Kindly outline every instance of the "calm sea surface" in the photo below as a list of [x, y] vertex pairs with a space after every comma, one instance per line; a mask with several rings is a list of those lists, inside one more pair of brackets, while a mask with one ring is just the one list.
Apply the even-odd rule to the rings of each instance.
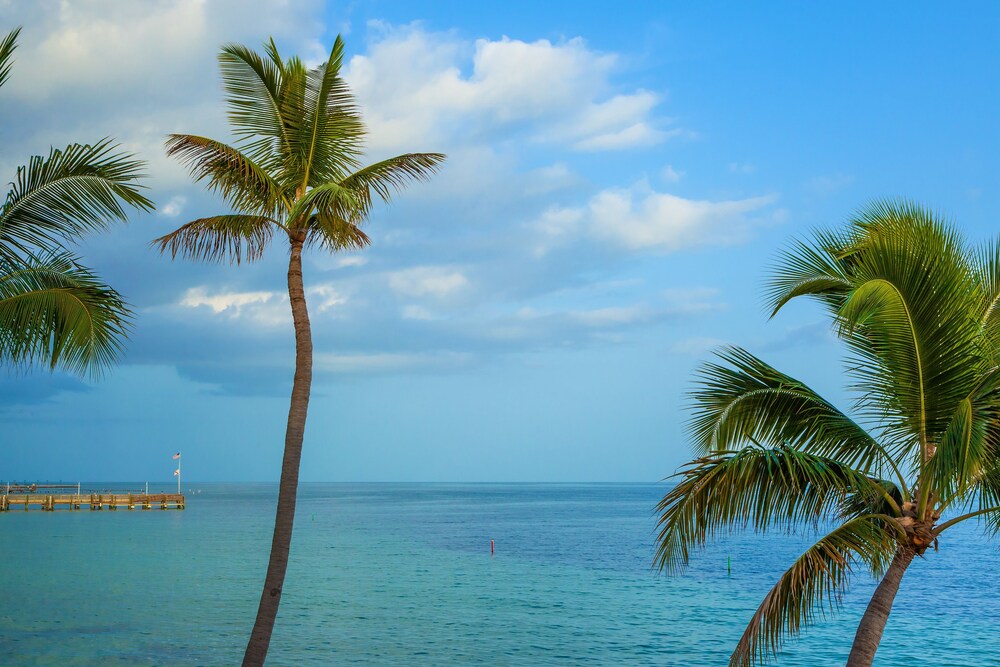
[[[659, 485], [409, 484], [306, 484], [301, 487], [293, 553], [268, 662], [274, 665], [723, 665], [763, 595], [814, 534], [743, 535], [725, 539], [696, 556], [690, 569], [678, 577], [652, 573], [654, 506], [666, 487]], [[187, 511], [12, 512], [0, 514], [3, 558], [0, 574], [0, 663], [15, 665], [238, 665], [253, 619], [270, 544], [277, 485], [204, 485], [188, 498]], [[877, 665], [1000, 666], [1000, 551], [972, 525], [950, 531], [939, 550], [916, 562], [906, 576], [876, 661]], [[863, 574], [845, 599], [843, 610], [789, 641], [777, 664], [810, 667], [843, 664], [859, 617], [874, 584]]]

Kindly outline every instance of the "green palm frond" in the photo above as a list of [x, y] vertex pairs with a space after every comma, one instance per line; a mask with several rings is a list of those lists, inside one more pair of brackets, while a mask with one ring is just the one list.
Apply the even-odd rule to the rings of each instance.
[[947, 506], [964, 495], [975, 482], [1000, 459], [1000, 369], [992, 369], [981, 381], [968, 396], [959, 403], [947, 428], [940, 439], [935, 453], [927, 463], [920, 482], [925, 486], [932, 487], [936, 496]]
[[0, 87], [8, 80], [11, 70], [13, 64], [12, 59], [13, 54], [17, 47], [17, 41], [21, 28], [18, 27], [8, 33], [0, 43]]
[[773, 525], [793, 526], [806, 522], [832, 519], [841, 515], [844, 502], [852, 494], [881, 495], [884, 486], [860, 472], [833, 460], [784, 447], [770, 448], [751, 446], [735, 452], [715, 452], [695, 460], [674, 476], [681, 480], [657, 505], [659, 533], [655, 565], [661, 569], [675, 570], [688, 562], [691, 549], [703, 545], [721, 530], [751, 527], [758, 531], [765, 531]]
[[413, 181], [426, 181], [436, 173], [445, 159], [445, 155], [438, 153], [415, 153], [401, 155], [375, 163], [357, 171], [343, 180], [342, 185], [358, 193], [365, 208], [370, 208], [374, 194], [386, 203], [390, 202], [394, 192], [400, 191]]
[[310, 246], [319, 246], [331, 252], [349, 251], [362, 249], [371, 244], [371, 239], [360, 227], [341, 218], [322, 215], [314, 215], [308, 223], [310, 230], [305, 243]]
[[131, 313], [121, 296], [66, 252], [30, 257], [19, 261], [0, 261], [0, 358], [6, 366], [22, 366], [41, 362], [76, 373], [98, 375], [118, 358], [131, 321]]
[[851, 519], [866, 515], [879, 514], [894, 516], [900, 515], [902, 506], [909, 496], [903, 494], [907, 491], [892, 481], [875, 478], [871, 478], [872, 488], [864, 488], [847, 494], [839, 509], [841, 517], [845, 519]]
[[891, 469], [891, 460], [878, 443], [861, 427], [805, 384], [780, 372], [743, 349], [731, 347], [720, 350], [717, 355], [725, 364], [707, 363], [697, 371], [697, 385], [691, 396], [694, 411], [688, 425], [695, 447], [701, 453], [734, 449], [750, 441], [773, 446], [782, 445], [842, 462], [860, 471], [883, 475], [885, 469]]
[[244, 151], [253, 161], [273, 167], [281, 163], [280, 155], [289, 153], [289, 134], [294, 128], [295, 117], [285, 118], [282, 113], [282, 77], [284, 66], [272, 39], [266, 51], [267, 58], [240, 44], [227, 44], [222, 49], [219, 60], [229, 111], [228, 115], [234, 134], [243, 144]]
[[51, 150], [48, 158], [33, 156], [27, 165], [18, 168], [16, 179], [0, 212], [0, 253], [10, 259], [17, 254], [28, 255], [38, 248], [60, 248], [65, 240], [76, 238], [89, 231], [104, 229], [111, 221], [127, 221], [127, 215], [123, 204], [142, 211], [152, 210], [154, 204], [140, 193], [144, 187], [138, 184], [144, 163], [127, 154], [118, 152], [110, 139], [105, 139], [94, 145], [71, 145], [63, 150]]
[[957, 515], [951, 515], [944, 521], [935, 527], [934, 535], [938, 536], [951, 527], [969, 520], [975, 519], [984, 525], [987, 535], [994, 537], [1000, 534], [1000, 461], [994, 461], [993, 465], [983, 470], [978, 477], [970, 485], [966, 494], [958, 499], [962, 501], [952, 505], [950, 509], [961, 513]]
[[227, 261], [237, 264], [255, 261], [262, 257], [273, 236], [275, 227], [279, 227], [271, 218], [241, 214], [229, 214], [198, 219], [190, 222], [170, 233], [154, 240], [151, 244], [162, 253], [169, 253], [173, 259], [180, 255], [190, 259], [198, 259], [211, 262]]
[[302, 189], [341, 180], [359, 166], [365, 130], [351, 93], [340, 74], [344, 50], [344, 41], [338, 35], [327, 62], [308, 72], [301, 90], [302, 98], [303, 121], [292, 136], [292, 150], [300, 155], [304, 169]]
[[1000, 535], [1000, 510], [995, 509], [1000, 507], [1000, 462], [982, 475], [977, 486], [977, 510], [982, 518], [988, 533], [994, 536]]
[[780, 253], [765, 291], [767, 307], [772, 318], [791, 300], [803, 296], [813, 296], [835, 313], [839, 309], [853, 284], [844, 264], [839, 257], [848, 241], [846, 237], [839, 237], [827, 232], [818, 232], [812, 245], [796, 240], [791, 247]]
[[288, 213], [289, 228], [295, 230], [306, 229], [306, 222], [314, 215], [331, 219], [348, 221], [352, 223], [357, 222], [363, 217], [360, 203], [354, 191], [344, 187], [340, 183], [332, 182], [311, 189], [298, 199]]
[[984, 335], [984, 346], [994, 364], [1000, 362], [1000, 240], [992, 240], [974, 252], [970, 260], [975, 272], [975, 276], [984, 295], [984, 303], [981, 313], [980, 322]]
[[749, 623], [730, 660], [731, 667], [746, 667], [765, 662], [778, 651], [785, 637], [797, 634], [803, 626], [815, 620], [817, 615], [839, 607], [842, 595], [848, 586], [854, 568], [860, 565], [877, 576], [884, 574], [897, 547], [898, 524], [887, 515], [867, 515], [855, 518], [837, 527], [804, 552], [782, 576], [764, 599]]
[[907, 225], [897, 224], [897, 218], [890, 218], [856, 255], [853, 274], [856, 285], [839, 312], [841, 333], [859, 360], [852, 369], [864, 394], [863, 400], [875, 415], [884, 416], [889, 405], [896, 417], [889, 427], [890, 438], [899, 441], [908, 436], [918, 443], [918, 458], [947, 429], [956, 407], [968, 394], [986, 368], [987, 360], [979, 355], [980, 327], [977, 315], [982, 309], [982, 299], [958, 235], [934, 219], [916, 218]]
[[173, 134], [166, 141], [167, 155], [178, 159], [189, 168], [194, 181], [207, 181], [207, 188], [223, 196], [234, 209], [266, 217], [275, 216], [282, 206], [290, 206], [279, 185], [266, 170], [235, 148], [208, 138], [193, 135]]

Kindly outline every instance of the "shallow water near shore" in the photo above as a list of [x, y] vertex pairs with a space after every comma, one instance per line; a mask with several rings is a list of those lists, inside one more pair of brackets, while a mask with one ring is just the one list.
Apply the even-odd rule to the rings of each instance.
[[[657, 484], [305, 484], [301, 486], [292, 556], [268, 665], [485, 665], [723, 665], [764, 594], [800, 551], [815, 539], [814, 533], [731, 536], [695, 555], [690, 569], [668, 577], [651, 571], [656, 503], [667, 487]], [[270, 544], [277, 485], [197, 484], [185, 511], [12, 511], [0, 515], [4, 562], [0, 575], [0, 663], [18, 665], [238, 665], [254, 616]], [[879, 665], [925, 664], [963, 666], [1000, 665], [1000, 554], [997, 541], [986, 540], [974, 523], [948, 531], [939, 551], [915, 562], [906, 576], [875, 663]], [[844, 609], [788, 641], [776, 665], [803, 666], [842, 665], [873, 582], [863, 573], [844, 600]]]

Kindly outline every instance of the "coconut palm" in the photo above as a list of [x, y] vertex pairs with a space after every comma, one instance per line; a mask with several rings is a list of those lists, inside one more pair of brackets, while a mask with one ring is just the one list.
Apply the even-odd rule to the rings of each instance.
[[812, 522], [832, 528], [784, 572], [755, 612], [732, 655], [731, 666], [762, 663], [821, 609], [835, 609], [854, 574], [860, 570], [882, 578], [860, 622], [847, 664], [854, 667], [871, 665], [902, 577], [912, 562], [960, 522], [978, 518], [991, 535], [1000, 531], [1000, 335], [1000, 244], [970, 251], [954, 229], [917, 205], [879, 202], [862, 211], [842, 233], [818, 233], [811, 242], [799, 242], [781, 255], [767, 293], [772, 316], [791, 300], [808, 295], [821, 303], [849, 351], [848, 374], [857, 397], [853, 418], [803, 384], [740, 348], [725, 348], [698, 373], [689, 428], [700, 456], [677, 472], [678, 484], [660, 501], [657, 565], [671, 571], [688, 562], [690, 550], [727, 529], [787, 527]]
[[[107, 138], [92, 145], [73, 144], [62, 150], [52, 149], [47, 157], [35, 156], [20, 168], [0, 212], [0, 364], [19, 367], [41, 363], [79, 373], [97, 374], [116, 359], [129, 326], [130, 312], [121, 296], [84, 265], [65, 246], [87, 232], [106, 228], [112, 221], [127, 221], [126, 205], [138, 210], [150, 210], [153, 204], [141, 194], [139, 181], [143, 164], [130, 155], [118, 152], [112, 141]], [[19, 29], [13, 30], [0, 43], [0, 86], [9, 78]]]
[[289, 243], [288, 289], [295, 334], [295, 368], [287, 426], [272, 547], [257, 616], [242, 664], [259, 666], [265, 659], [281, 596], [293, 524], [300, 459], [312, 378], [312, 341], [303, 283], [302, 252], [309, 245], [331, 252], [364, 248], [370, 241], [360, 227], [378, 199], [386, 202], [410, 181], [427, 179], [445, 159], [440, 153], [405, 154], [362, 167], [364, 125], [349, 90], [340, 75], [345, 45], [338, 35], [328, 61], [309, 71], [298, 57], [283, 59], [271, 39], [260, 54], [235, 43], [224, 47], [219, 58], [232, 128], [238, 142], [231, 146], [205, 137], [181, 134], [171, 135], [166, 142], [167, 152], [189, 166], [193, 178], [222, 196], [234, 212], [197, 219], [154, 241], [163, 252], [210, 261], [248, 262], [260, 258], [275, 235]]

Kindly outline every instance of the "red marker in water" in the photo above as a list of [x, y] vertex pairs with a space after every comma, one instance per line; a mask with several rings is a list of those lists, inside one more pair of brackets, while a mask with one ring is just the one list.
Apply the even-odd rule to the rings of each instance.
[[491, 539], [490, 541], [491, 551], [491, 555], [494, 555], [495, 553], [495, 549], [494, 540]]

